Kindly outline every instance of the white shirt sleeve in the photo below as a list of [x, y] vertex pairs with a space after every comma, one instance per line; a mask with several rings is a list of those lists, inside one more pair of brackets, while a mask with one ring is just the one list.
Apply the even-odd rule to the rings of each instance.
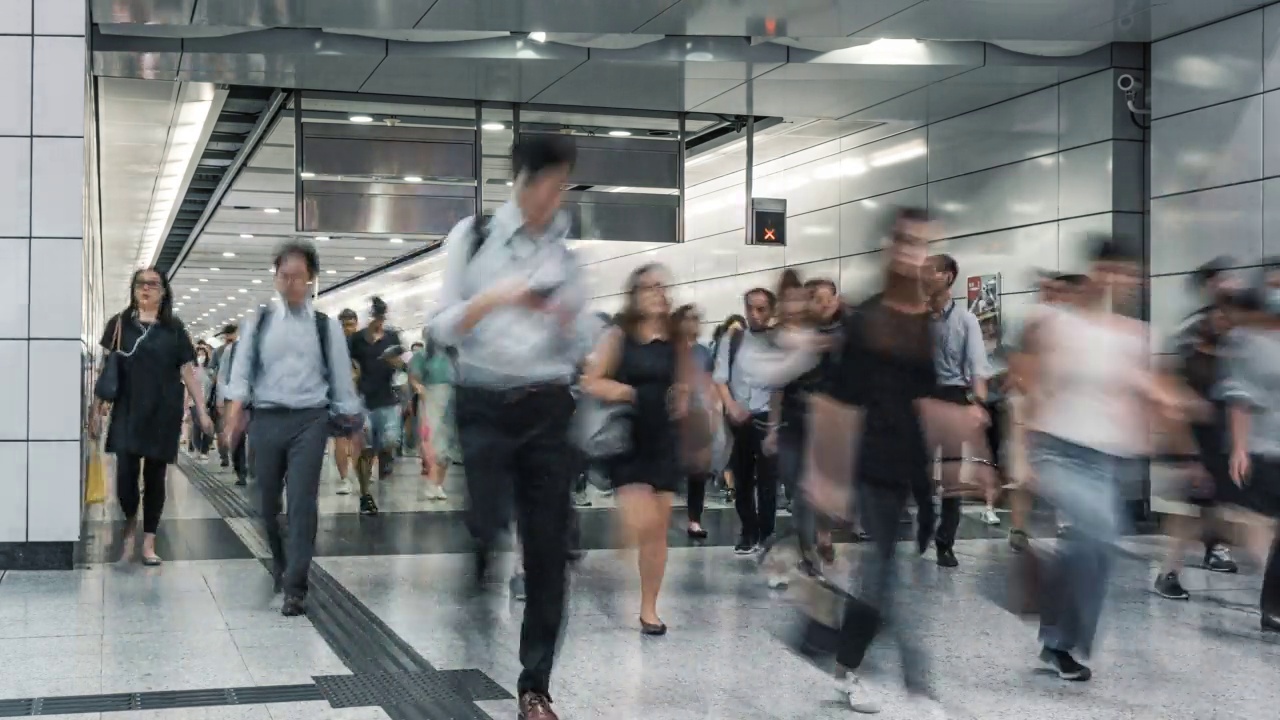
[[450, 233], [443, 246], [446, 253], [443, 283], [438, 303], [439, 308], [429, 324], [429, 330], [436, 341], [446, 346], [457, 347], [463, 338], [458, 328], [466, 313], [469, 300], [465, 295], [465, 277], [474, 241], [474, 227], [475, 217], [460, 221]]

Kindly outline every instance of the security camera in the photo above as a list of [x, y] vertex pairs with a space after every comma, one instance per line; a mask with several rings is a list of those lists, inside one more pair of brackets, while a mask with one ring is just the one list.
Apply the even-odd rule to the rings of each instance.
[[1127, 94], [1136, 93], [1143, 87], [1142, 81], [1130, 74], [1126, 73], [1120, 75], [1117, 79], [1117, 85], [1118, 89]]

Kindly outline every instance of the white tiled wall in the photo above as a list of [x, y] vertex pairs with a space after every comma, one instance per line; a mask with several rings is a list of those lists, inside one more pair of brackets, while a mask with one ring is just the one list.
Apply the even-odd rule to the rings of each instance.
[[1187, 273], [1216, 256], [1230, 254], [1244, 268], [1280, 251], [1280, 128], [1275, 118], [1280, 117], [1280, 5], [1274, 5], [1160, 41], [1152, 46], [1152, 102], [1154, 113], [1151, 136], [1151, 273], [1156, 276], [1151, 284], [1152, 321], [1159, 340], [1192, 308]]
[[81, 325], [83, 290], [85, 72], [85, 3], [81, 0], [0, 0], [0, 375], [0, 471], [0, 542], [77, 541], [81, 515]]
[[670, 268], [677, 302], [697, 302], [708, 322], [741, 311], [741, 294], [754, 286], [776, 286], [779, 268], [793, 266], [806, 278], [828, 277], [854, 298], [874, 291], [884, 267], [880, 251], [889, 213], [897, 206], [927, 207], [940, 221], [945, 236], [934, 249], [954, 255], [964, 276], [1000, 272], [1011, 303], [1027, 305], [1032, 298], [1015, 295], [1033, 289], [1036, 269], [1077, 269], [1084, 254], [1083, 236], [1090, 232], [1122, 232], [1142, 237], [1145, 193], [1142, 133], [1119, 106], [1115, 70], [1106, 70], [929, 125], [927, 102], [915, 108], [911, 96], [892, 101], [904, 111], [893, 116], [916, 119], [873, 128], [756, 166], [754, 196], [786, 198], [788, 205], [788, 247], [780, 248], [745, 246], [743, 171], [688, 187], [686, 243], [605, 259], [596, 256], [587, 263], [596, 307], [609, 312], [620, 307], [620, 291], [629, 272], [641, 263], [658, 261]]

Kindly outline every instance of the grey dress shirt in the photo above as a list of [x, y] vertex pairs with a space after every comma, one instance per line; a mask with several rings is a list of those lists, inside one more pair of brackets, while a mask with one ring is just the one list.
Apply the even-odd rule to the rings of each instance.
[[1223, 374], [1218, 391], [1221, 399], [1232, 405], [1240, 406], [1250, 413], [1248, 452], [1271, 458], [1280, 458], [1280, 331], [1241, 328], [1232, 331], [1229, 337], [1229, 349], [1225, 352]]
[[[729, 359], [732, 342], [727, 336], [721, 341], [717, 354], [713, 376], [713, 383], [727, 385], [731, 396], [754, 416], [769, 413], [772, 388], [762, 382], [752, 380], [750, 376], [751, 358], [758, 354], [770, 354], [772, 347], [767, 337], [748, 330], [743, 330], [744, 336], [733, 363], [732, 374], [729, 368]], [[743, 368], [743, 358], [747, 358], [748, 370]]]
[[[591, 348], [593, 317], [586, 309], [586, 293], [574, 253], [563, 244], [570, 224], [562, 212], [539, 238], [525, 231], [521, 210], [509, 201], [488, 222], [485, 243], [471, 256], [475, 238], [472, 219], [463, 220], [452, 231], [444, 244], [447, 253], [439, 310], [428, 326], [436, 341], [457, 349], [458, 385], [504, 389], [547, 383], [570, 383]], [[521, 279], [536, 287], [557, 287], [548, 299], [550, 310], [510, 306], [495, 308], [466, 334], [458, 328], [472, 299], [496, 285]]]
[[931, 317], [931, 328], [934, 344], [935, 367], [938, 385], [953, 387], [972, 387], [976, 380], [990, 377], [987, 354], [980, 324], [976, 316], [969, 310], [952, 299], [947, 307], [936, 317]]
[[252, 403], [259, 408], [311, 409], [329, 407], [337, 414], [354, 415], [364, 411], [350, 372], [351, 363], [346, 339], [337, 320], [329, 317], [327, 337], [333, 384], [332, 405], [329, 399], [329, 379], [326, 374], [312, 306], [310, 302], [299, 308], [288, 308], [282, 300], [276, 299], [262, 311], [272, 314], [264, 336], [259, 341], [259, 369], [251, 388], [249, 378], [253, 363], [252, 350], [260, 316], [256, 316], [245, 323], [241, 337], [242, 347], [238, 347], [225, 395], [228, 400]]

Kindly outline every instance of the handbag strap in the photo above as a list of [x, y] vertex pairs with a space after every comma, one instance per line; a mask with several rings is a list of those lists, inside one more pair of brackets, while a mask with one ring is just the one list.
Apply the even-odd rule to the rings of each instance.
[[113, 346], [113, 352], [119, 352], [121, 349], [122, 327], [124, 320], [124, 313], [117, 315], [114, 331]]

